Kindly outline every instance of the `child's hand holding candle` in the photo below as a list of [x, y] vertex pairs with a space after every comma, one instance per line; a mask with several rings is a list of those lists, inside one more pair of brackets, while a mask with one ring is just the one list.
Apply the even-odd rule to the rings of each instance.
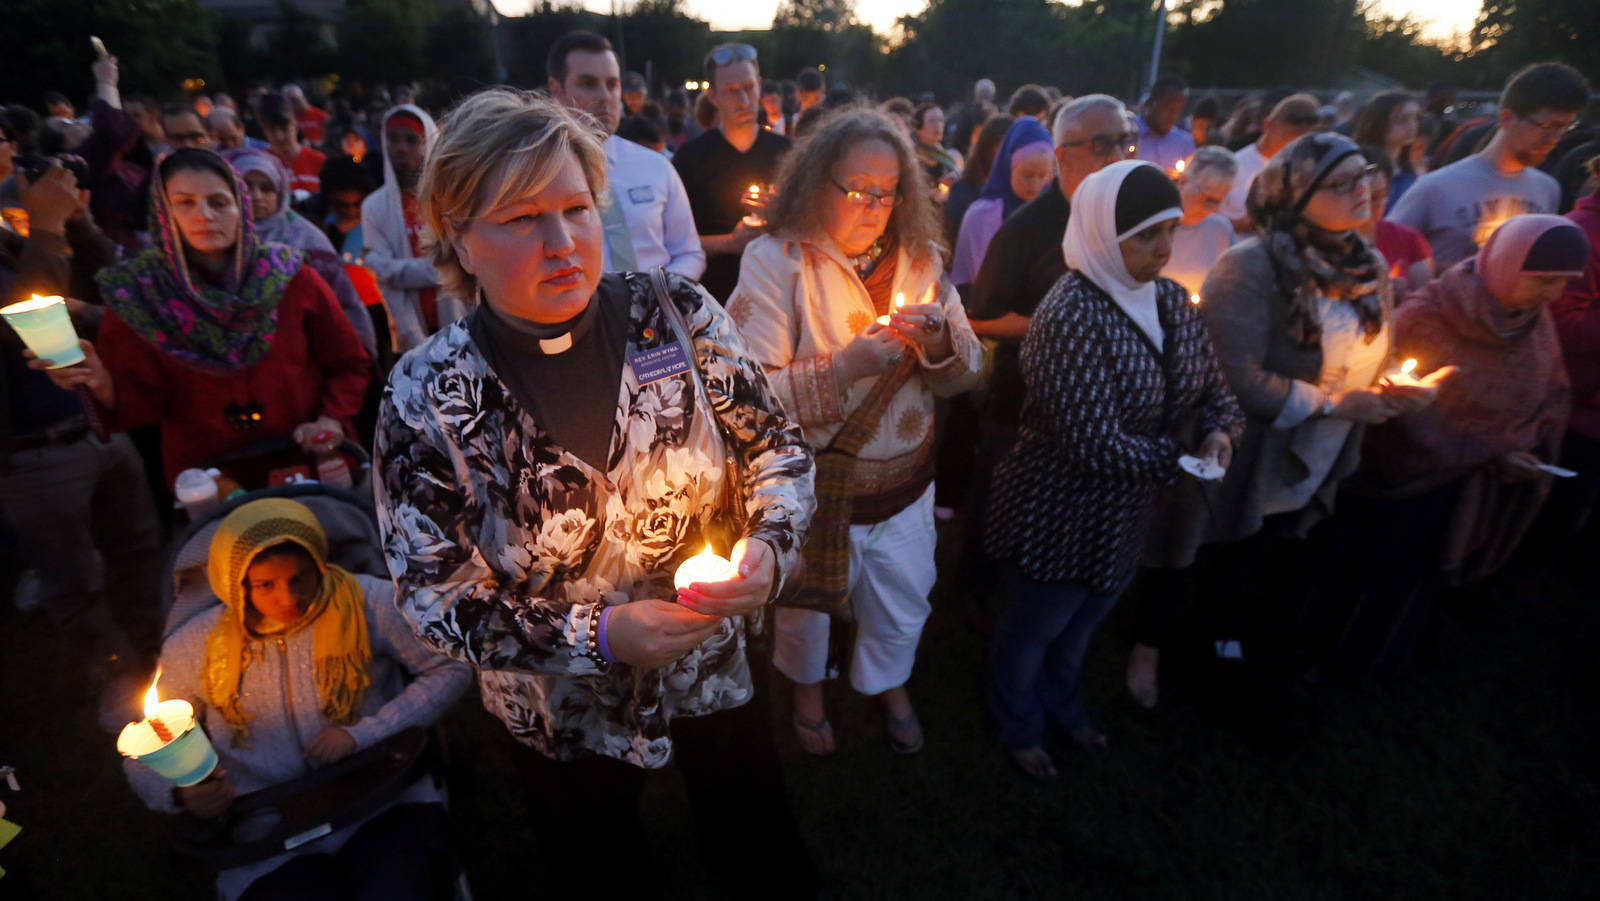
[[145, 718], [123, 728], [116, 746], [123, 755], [140, 761], [180, 787], [194, 785], [207, 778], [218, 765], [217, 755], [206, 734], [196, 721], [193, 708], [186, 700], [159, 701], [156, 688], [160, 675], [159, 669], [145, 699]]

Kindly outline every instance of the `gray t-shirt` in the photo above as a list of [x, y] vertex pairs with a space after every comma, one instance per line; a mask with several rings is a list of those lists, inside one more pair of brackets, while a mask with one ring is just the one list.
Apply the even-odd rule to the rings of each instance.
[[1440, 271], [1476, 253], [1488, 236], [1505, 220], [1523, 213], [1557, 213], [1560, 200], [1560, 186], [1552, 176], [1530, 167], [1515, 175], [1505, 175], [1480, 155], [1474, 155], [1422, 176], [1399, 200], [1385, 218], [1415, 228], [1424, 234], [1431, 246]]

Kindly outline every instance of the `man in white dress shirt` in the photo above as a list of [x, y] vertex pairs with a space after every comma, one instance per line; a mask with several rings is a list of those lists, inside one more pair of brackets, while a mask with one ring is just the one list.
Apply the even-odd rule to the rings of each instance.
[[548, 89], [553, 97], [569, 107], [591, 114], [609, 134], [603, 145], [607, 157], [610, 205], [601, 211], [605, 226], [604, 265], [605, 271], [648, 271], [658, 266], [697, 281], [705, 270], [706, 260], [683, 184], [671, 162], [663, 155], [616, 136], [622, 109], [622, 83], [619, 63], [607, 38], [579, 29], [562, 35], [553, 45], [547, 59]]

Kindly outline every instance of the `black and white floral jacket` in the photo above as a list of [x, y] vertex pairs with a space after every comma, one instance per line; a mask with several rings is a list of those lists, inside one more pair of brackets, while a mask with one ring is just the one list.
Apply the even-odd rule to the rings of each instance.
[[[662, 767], [670, 757], [669, 720], [741, 706], [752, 695], [745, 637], [761, 629], [762, 614], [726, 619], [717, 634], [669, 667], [649, 671], [618, 663], [604, 669], [589, 656], [589, 624], [605, 605], [676, 597], [671, 578], [679, 562], [703, 550], [727, 491], [722, 440], [712, 415], [720, 420], [744, 475], [746, 534], [774, 548], [780, 578], [795, 566], [814, 504], [812, 454], [775, 399], [760, 365], [749, 358], [734, 324], [717, 302], [692, 282], [669, 275], [671, 298], [686, 319], [713, 410], [706, 409], [687, 371], [640, 387], [625, 362], [606, 471], [601, 472], [553, 443], [490, 368], [462, 321], [448, 327], [402, 358], [391, 374], [375, 438], [376, 495], [388, 563], [398, 585], [397, 604], [425, 644], [477, 667], [484, 703], [520, 741], [559, 761], [601, 754], [648, 768]], [[623, 275], [631, 295], [628, 354], [674, 340], [645, 273]]]

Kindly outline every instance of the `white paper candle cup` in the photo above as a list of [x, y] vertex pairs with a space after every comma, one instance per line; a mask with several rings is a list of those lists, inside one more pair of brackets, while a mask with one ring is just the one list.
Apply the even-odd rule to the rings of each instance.
[[199, 783], [209, 776], [218, 765], [218, 757], [205, 732], [195, 720], [192, 706], [186, 701], [175, 699], [162, 702], [157, 709], [157, 715], [175, 736], [171, 742], [163, 742], [147, 719], [126, 725], [119, 736], [117, 745], [119, 752], [146, 765], [178, 786], [185, 787]]
[[730, 561], [713, 553], [709, 550], [690, 558], [682, 563], [675, 572], [674, 585], [675, 589], [684, 589], [697, 582], [713, 583], [731, 580], [738, 575], [737, 570]]
[[61, 368], [82, 362], [86, 358], [78, 343], [78, 337], [63, 299], [58, 296], [43, 297], [35, 296], [29, 300], [18, 302], [0, 309], [0, 314], [38, 358], [52, 361], [52, 368]]

